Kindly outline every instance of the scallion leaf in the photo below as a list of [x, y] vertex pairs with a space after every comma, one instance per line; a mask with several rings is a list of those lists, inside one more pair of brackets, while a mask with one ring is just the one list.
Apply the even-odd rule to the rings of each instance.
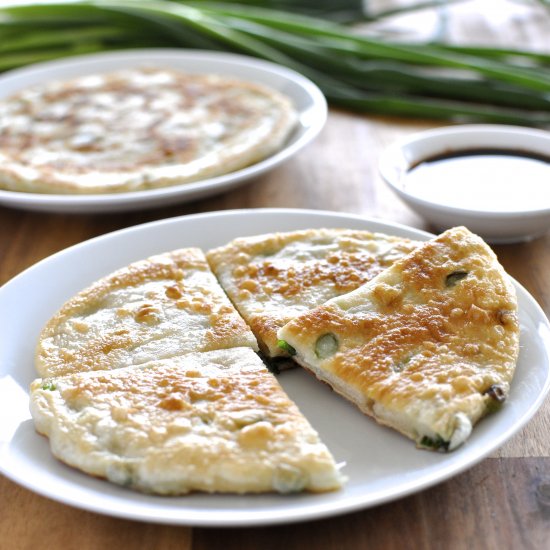
[[363, 19], [359, 0], [340, 0], [336, 3], [302, 0], [290, 9], [291, 0], [247, 0], [239, 3], [171, 0], [73, 0], [34, 2], [3, 2], [0, 12], [0, 71], [59, 57], [106, 50], [151, 47], [177, 47], [232, 51], [263, 58], [297, 70], [317, 83], [331, 104], [361, 112], [451, 120], [462, 122], [487, 122], [544, 126], [550, 126], [550, 56], [544, 53], [490, 47], [456, 46], [437, 43], [404, 44], [366, 36], [332, 18], [312, 16], [327, 13], [355, 13], [356, 19]]

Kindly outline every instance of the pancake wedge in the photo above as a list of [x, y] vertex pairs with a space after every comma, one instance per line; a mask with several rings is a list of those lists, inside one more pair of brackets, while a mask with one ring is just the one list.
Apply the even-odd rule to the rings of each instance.
[[257, 349], [256, 340], [219, 285], [209, 267], [202, 251], [196, 248], [187, 248], [159, 255], [131, 264], [96, 282], [67, 301], [46, 325], [40, 336], [36, 353], [36, 369], [41, 376], [54, 376], [83, 371], [113, 369], [181, 355], [190, 352], [245, 346]]
[[519, 329], [515, 291], [512, 283], [490, 248], [479, 238], [464, 228], [453, 228], [425, 244], [355, 291], [334, 299], [290, 322], [279, 331], [279, 337], [296, 351], [295, 360], [378, 421], [395, 429], [416, 441], [419, 446], [452, 450], [466, 440], [476, 422], [487, 413], [499, 407], [508, 394], [519, 351]]
[[192, 74], [165, 68], [140, 67], [132, 69], [84, 76], [67, 81], [50, 82], [30, 87], [0, 102], [0, 189], [24, 192], [66, 194], [87, 194], [129, 192], [183, 184], [229, 173], [255, 163], [271, 155], [282, 147], [296, 125], [296, 110], [289, 98], [276, 90], [254, 83], [216, 74]]
[[405, 239], [366, 231], [322, 228], [239, 238], [226, 245], [207, 252], [207, 258], [220, 283], [256, 336], [262, 351], [268, 357], [288, 357], [288, 353], [278, 345], [277, 330], [293, 319], [332, 298], [350, 292], [369, 280], [388, 267], [397, 259], [409, 253], [417, 247], [419, 243]]
[[312, 427], [286, 395], [277, 381], [250, 348], [234, 348], [194, 354], [106, 372], [90, 372], [34, 381], [31, 390], [31, 410], [37, 431], [49, 437], [53, 454], [61, 460], [87, 473], [144, 492], [172, 495], [195, 491], [248, 493], [267, 492], [328, 491], [340, 488], [342, 479], [334, 460]]

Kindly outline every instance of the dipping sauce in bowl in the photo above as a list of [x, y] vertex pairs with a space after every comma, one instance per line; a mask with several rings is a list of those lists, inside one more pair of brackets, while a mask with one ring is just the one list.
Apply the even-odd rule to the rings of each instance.
[[379, 166], [381, 174], [392, 190], [413, 210], [422, 216], [439, 231], [453, 226], [464, 225], [490, 243], [505, 243], [525, 241], [545, 234], [550, 228], [550, 131], [503, 125], [459, 125], [416, 133], [388, 147], [381, 156]]
[[[550, 157], [527, 152], [501, 149], [473, 149], [442, 154], [423, 160], [407, 171], [402, 183], [403, 189], [419, 198], [436, 202], [452, 207], [484, 211], [513, 212], [519, 210], [538, 210], [543, 206], [550, 207]], [[517, 193], [519, 185], [522, 192]]]

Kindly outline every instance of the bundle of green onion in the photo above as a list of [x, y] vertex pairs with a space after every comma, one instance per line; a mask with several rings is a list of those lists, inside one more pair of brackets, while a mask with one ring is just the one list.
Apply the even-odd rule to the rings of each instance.
[[177, 47], [232, 51], [264, 58], [297, 70], [317, 83], [331, 104], [363, 112], [415, 117], [446, 119], [463, 122], [479, 121], [550, 127], [550, 54], [482, 47], [463, 47], [429, 43], [405, 44], [370, 38], [354, 31], [352, 27], [323, 18], [277, 9], [223, 2], [185, 2], [178, 0], [95, 0], [67, 1], [59, 0], [24, 4], [4, 2], [0, 12], [0, 71], [35, 62], [65, 56], [114, 49], [152, 47]]

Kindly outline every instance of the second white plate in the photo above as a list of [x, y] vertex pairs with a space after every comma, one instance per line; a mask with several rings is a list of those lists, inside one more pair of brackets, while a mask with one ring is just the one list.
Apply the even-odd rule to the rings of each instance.
[[0, 76], [0, 99], [7, 97], [27, 87], [50, 80], [68, 79], [90, 74], [101, 73], [140, 66], [166, 67], [193, 73], [212, 73], [230, 76], [266, 85], [287, 95], [293, 102], [298, 113], [298, 124], [283, 148], [273, 155], [250, 166], [228, 174], [195, 182], [163, 188], [132, 192], [90, 195], [69, 195], [28, 193], [0, 190], [0, 205], [39, 211], [80, 213], [85, 212], [119, 212], [163, 206], [186, 202], [230, 190], [274, 168], [290, 158], [317, 136], [325, 124], [327, 116], [327, 105], [323, 94], [313, 82], [296, 72], [273, 63], [245, 56], [229, 53], [179, 49], [148, 49], [111, 52], [73, 57], [57, 61], [41, 63], [8, 72]]
[[350, 478], [343, 490], [328, 494], [268, 495], [248, 496], [194, 494], [176, 498], [145, 495], [90, 477], [59, 462], [50, 454], [48, 440], [36, 434], [28, 409], [28, 387], [36, 375], [33, 364], [35, 343], [44, 324], [67, 299], [95, 280], [131, 262], [153, 254], [188, 246], [198, 246], [206, 249], [224, 244], [232, 238], [269, 232], [322, 227], [344, 227], [376, 231], [422, 240], [428, 239], [430, 235], [410, 228], [349, 215], [328, 212], [278, 209], [265, 209], [201, 214], [165, 220], [127, 229], [87, 241], [50, 257], [24, 272], [0, 289], [0, 472], [33, 491], [69, 505], [114, 516], [146, 521], [186, 525], [217, 526], [244, 526], [292, 522], [336, 515], [390, 501], [443, 481], [473, 465], [501, 445], [522, 427], [539, 408], [550, 386], [550, 327], [545, 315], [532, 297], [517, 283], [521, 329], [521, 351], [509, 398], [502, 410], [482, 420], [463, 447], [447, 454], [418, 450], [410, 440], [377, 424], [299, 368], [283, 373], [278, 377], [285, 389], [317, 430], [338, 461], [346, 463], [343, 472]]

